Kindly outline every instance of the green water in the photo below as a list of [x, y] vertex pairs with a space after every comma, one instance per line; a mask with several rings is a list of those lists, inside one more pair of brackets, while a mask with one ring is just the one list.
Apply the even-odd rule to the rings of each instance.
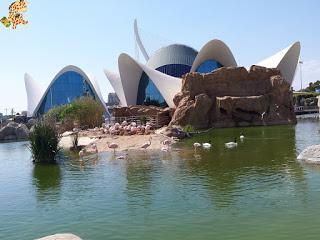
[[[170, 153], [155, 152], [149, 153], [129, 154], [129, 160], [114, 160], [111, 154], [102, 154], [99, 159], [90, 161], [81, 169], [77, 160], [66, 160], [57, 166], [36, 166], [31, 163], [30, 154], [25, 143], [10, 143], [0, 144], [0, 239], [31, 239], [59, 232], [72, 232], [87, 240], [106, 239], [198, 239], [320, 239], [320, 168], [298, 163], [296, 159], [297, 153], [309, 145], [320, 143], [319, 122], [303, 120], [297, 126], [263, 127], [240, 129], [220, 129], [177, 145]], [[200, 150], [195, 154], [192, 147], [193, 141], [204, 141], [213, 140], [214, 147], [211, 151]], [[235, 149], [224, 149], [224, 143], [239, 135], [242, 131], [247, 138]]]

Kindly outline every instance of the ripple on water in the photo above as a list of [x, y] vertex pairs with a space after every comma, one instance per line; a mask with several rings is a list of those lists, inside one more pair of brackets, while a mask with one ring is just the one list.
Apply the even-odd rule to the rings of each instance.
[[[284, 126], [236, 129], [217, 129], [208, 134], [180, 143], [168, 153], [153, 151], [129, 153], [128, 160], [116, 160], [113, 154], [105, 153], [101, 154], [98, 159], [89, 159], [82, 167], [78, 159], [66, 160], [55, 166], [32, 165], [30, 155], [25, 143], [12, 143], [0, 144], [0, 239], [32, 239], [58, 232], [72, 232], [86, 239], [256, 239], [258, 235], [260, 239], [316, 239], [320, 232], [317, 224], [320, 211], [319, 205], [320, 197], [320, 173], [319, 169], [303, 165], [296, 161], [296, 152], [302, 149], [311, 142], [320, 140], [319, 133], [311, 130], [317, 127], [317, 123], [304, 121], [295, 127]], [[235, 136], [239, 136], [241, 131], [246, 135], [245, 141], [235, 149], [225, 149], [224, 143]], [[213, 149], [206, 151], [199, 149], [195, 155], [192, 145], [194, 141], [203, 142], [213, 139]]]

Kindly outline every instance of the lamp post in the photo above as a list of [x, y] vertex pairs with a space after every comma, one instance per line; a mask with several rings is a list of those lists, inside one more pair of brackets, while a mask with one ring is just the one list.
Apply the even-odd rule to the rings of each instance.
[[301, 60], [299, 60], [300, 70], [300, 82], [301, 86], [300, 91], [302, 91], [302, 69], [303, 61]]

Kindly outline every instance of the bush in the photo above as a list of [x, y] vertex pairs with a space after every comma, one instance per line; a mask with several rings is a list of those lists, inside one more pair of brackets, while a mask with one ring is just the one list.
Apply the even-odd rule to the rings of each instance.
[[58, 145], [60, 138], [56, 130], [55, 126], [52, 125], [44, 121], [41, 121], [34, 125], [33, 131], [30, 133], [29, 138], [30, 143], [29, 147], [31, 151], [34, 162], [52, 163], [55, 162], [55, 158], [60, 149]]
[[50, 110], [44, 117], [46, 119], [55, 119], [55, 121], [60, 122], [62, 127], [63, 131], [72, 130], [75, 126], [75, 122], [80, 125], [76, 127], [85, 128], [83, 129], [97, 127], [101, 125], [103, 121], [104, 110], [100, 103], [99, 103], [90, 97], [82, 97], [67, 105], [56, 107]]
[[185, 126], [184, 125], [183, 130], [184, 132], [189, 133], [195, 132], [195, 130], [193, 126], [189, 124]]

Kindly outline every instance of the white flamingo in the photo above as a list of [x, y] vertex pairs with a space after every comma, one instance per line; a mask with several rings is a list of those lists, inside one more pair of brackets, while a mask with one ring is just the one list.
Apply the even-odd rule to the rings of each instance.
[[120, 147], [119, 146], [118, 144], [113, 142], [114, 143], [111, 143], [107, 142], [108, 149], [109, 148], [114, 150], [114, 154], [116, 150], [116, 149]]
[[79, 157], [82, 159], [85, 155], [85, 150], [81, 150], [80, 152], [79, 150]]
[[195, 152], [196, 152], [199, 147], [201, 147], [201, 144], [197, 142], [193, 144]]
[[243, 141], [245, 137], [244, 136], [241, 132], [240, 136], [240, 140]]
[[225, 147], [228, 148], [234, 148], [238, 146], [236, 137], [233, 142], [231, 142], [225, 143]]
[[208, 143], [202, 143], [202, 147], [205, 149], [210, 149], [212, 146], [212, 144], [210, 140], [209, 139]]
[[141, 147], [141, 148], [145, 150], [149, 147], [150, 147], [152, 138], [151, 136], [149, 139], [149, 142], [144, 143]]

